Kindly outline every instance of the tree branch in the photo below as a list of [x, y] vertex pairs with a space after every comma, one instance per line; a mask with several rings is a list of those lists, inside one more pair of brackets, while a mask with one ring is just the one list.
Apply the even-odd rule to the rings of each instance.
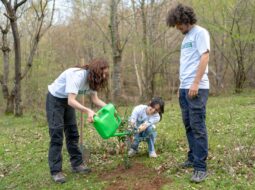
[[9, 33], [8, 32], [10, 28], [10, 24], [8, 18], [6, 24], [5, 28], [3, 28], [0, 24], [0, 29], [3, 34]]
[[[226, 55], [222, 52], [222, 54], [224, 58], [228, 63], [233, 71], [234, 71], [234, 68], [232, 66], [230, 61]], [[221, 50], [215, 39], [213, 35], [212, 34], [212, 39], [214, 42], [214, 43], [219, 51], [221, 51]]]
[[19, 7], [25, 3], [26, 3], [27, 0], [23, 0], [18, 3], [17, 0], [15, 0], [15, 2], [14, 7], [15, 13], [18, 8]]
[[53, 0], [52, 12], [51, 13], [50, 21], [48, 25], [44, 30], [43, 32], [42, 30], [40, 37], [42, 37], [45, 32], [52, 26], [53, 19], [55, 11], [55, 0]]
[[38, 25], [37, 26], [36, 32], [34, 36], [33, 35], [32, 43], [32, 47], [30, 51], [26, 66], [24, 71], [21, 76], [21, 79], [23, 79], [27, 74], [32, 66], [33, 62], [33, 59], [37, 49], [37, 47], [41, 38], [45, 33], [51, 26], [52, 25], [53, 17], [55, 9], [55, 0], [53, 2], [52, 12], [50, 22], [48, 26], [43, 30], [42, 31], [45, 16], [45, 12], [48, 4], [48, 0], [45, 4], [42, 4], [43, 0], [41, 0], [40, 3], [40, 7], [41, 11], [40, 16], [38, 10], [34, 8], [35, 12], [36, 11]]

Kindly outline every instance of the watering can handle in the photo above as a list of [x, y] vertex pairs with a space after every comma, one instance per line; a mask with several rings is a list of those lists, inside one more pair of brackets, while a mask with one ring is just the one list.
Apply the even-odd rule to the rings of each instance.
[[[126, 131], [122, 132], [116, 132], [111, 136], [116, 136], [114, 137], [118, 136], [122, 136], [129, 135], [131, 134], [130, 131]], [[117, 120], [118, 126], [119, 127], [122, 121], [120, 117], [117, 113], [118, 112], [115, 112], [115, 116]]]
[[119, 128], [119, 124], [120, 125], [122, 120], [121, 119], [119, 115], [118, 115], [116, 111], [115, 115], [117, 119], [118, 126]]
[[93, 116], [93, 121], [94, 119], [94, 118], [98, 116], [98, 114], [96, 112]]

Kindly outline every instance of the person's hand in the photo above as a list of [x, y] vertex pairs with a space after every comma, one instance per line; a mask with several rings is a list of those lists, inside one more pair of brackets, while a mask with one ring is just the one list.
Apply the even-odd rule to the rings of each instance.
[[131, 131], [135, 128], [131, 125], [128, 125], [128, 128], [127, 129]]
[[193, 83], [190, 88], [188, 94], [189, 98], [194, 98], [198, 95], [198, 91], [199, 85], [197, 83]]
[[145, 124], [141, 124], [143, 125], [140, 125], [138, 129], [138, 133], [140, 133], [146, 130], [147, 129], [147, 125]]
[[95, 120], [93, 118], [95, 114], [95, 112], [91, 110], [89, 110], [87, 114], [88, 114], [87, 122], [91, 123]]
[[135, 127], [135, 123], [131, 121], [129, 121], [128, 124], [128, 128], [133, 129]]

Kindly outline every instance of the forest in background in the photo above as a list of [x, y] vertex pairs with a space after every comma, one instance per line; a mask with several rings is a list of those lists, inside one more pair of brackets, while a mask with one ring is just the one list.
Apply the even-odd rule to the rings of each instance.
[[168, 10], [179, 2], [192, 6], [197, 14], [198, 24], [208, 29], [211, 36], [211, 49], [209, 67], [209, 75], [211, 86], [210, 95], [216, 95], [230, 93], [240, 93], [246, 88], [255, 88], [254, 50], [255, 46], [255, 0], [185, 0], [181, 1], [169, 0], [77, 0], [71, 1], [47, 0], [26, 0], [14, 1], [0, 0], [0, 26], [1, 31], [0, 46], [0, 82], [1, 86], [0, 99], [0, 112], [13, 113], [17, 116], [22, 115], [24, 110], [29, 110], [35, 112], [44, 110], [45, 96], [47, 92], [47, 86], [65, 69], [72, 66], [89, 62], [93, 58], [102, 57], [107, 59], [111, 66], [111, 72], [109, 84], [109, 88], [99, 94], [107, 100], [132, 105], [138, 102], [147, 102], [149, 98], [156, 95], [161, 96], [168, 100], [174, 97], [179, 86], [178, 72], [179, 66], [180, 46], [183, 35], [174, 28], [167, 28], [165, 20]]

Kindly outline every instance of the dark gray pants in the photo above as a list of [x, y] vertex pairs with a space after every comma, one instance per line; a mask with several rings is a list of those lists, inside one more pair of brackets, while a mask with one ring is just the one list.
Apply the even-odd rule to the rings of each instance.
[[48, 93], [47, 96], [46, 105], [47, 119], [49, 128], [50, 142], [48, 157], [48, 161], [50, 169], [50, 173], [53, 174], [62, 171], [62, 150], [64, 134], [66, 139], [66, 145], [70, 158], [71, 166], [74, 167], [78, 166], [83, 163], [82, 154], [78, 146], [79, 139], [79, 135], [76, 122], [75, 109], [68, 105], [67, 98], [57, 98]]

